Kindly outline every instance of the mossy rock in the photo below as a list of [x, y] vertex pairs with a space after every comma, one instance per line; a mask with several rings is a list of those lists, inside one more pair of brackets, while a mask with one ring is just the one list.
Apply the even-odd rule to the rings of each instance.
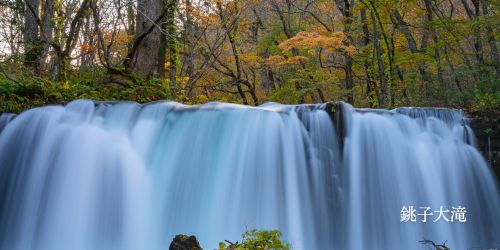
[[196, 237], [195, 236], [181, 235], [176, 235], [170, 245], [169, 250], [202, 250], [202, 249]]

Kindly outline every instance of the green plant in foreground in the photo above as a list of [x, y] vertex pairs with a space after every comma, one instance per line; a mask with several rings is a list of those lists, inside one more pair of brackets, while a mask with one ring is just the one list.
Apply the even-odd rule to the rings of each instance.
[[242, 238], [243, 238], [241, 243], [233, 243], [226, 240], [226, 242], [230, 244], [226, 246], [226, 243], [222, 242], [219, 243], [219, 250], [255, 250], [259, 249], [266, 250], [286, 250], [290, 249], [290, 245], [281, 239], [282, 233], [278, 230], [259, 230], [253, 229], [242, 234]]

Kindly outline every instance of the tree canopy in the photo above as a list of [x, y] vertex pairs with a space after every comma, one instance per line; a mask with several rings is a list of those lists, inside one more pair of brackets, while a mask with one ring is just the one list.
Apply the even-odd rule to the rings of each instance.
[[133, 100], [141, 102], [168, 99], [190, 104], [219, 101], [256, 105], [269, 101], [285, 103], [314, 103], [335, 100], [344, 100], [358, 107], [439, 106], [498, 110], [500, 106], [500, 65], [498, 52], [499, 2], [485, 0], [247, 0], [0, 0], [0, 112], [17, 112], [33, 106], [51, 103], [64, 103], [77, 98], [87, 98], [103, 100]]

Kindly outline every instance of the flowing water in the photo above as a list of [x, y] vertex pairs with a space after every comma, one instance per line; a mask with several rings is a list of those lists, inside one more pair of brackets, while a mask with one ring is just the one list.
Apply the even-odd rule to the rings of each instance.
[[[195, 234], [205, 249], [214, 249], [222, 240], [238, 241], [246, 229], [279, 229], [294, 249], [426, 249], [418, 240], [427, 239], [440, 243], [444, 242], [453, 249], [465, 249], [473, 247], [500, 247], [500, 196], [498, 187], [484, 159], [474, 147], [474, 137], [461, 111], [445, 109], [414, 109], [379, 110], [355, 109], [347, 104], [289, 106], [269, 103], [256, 108], [232, 104], [210, 103], [199, 106], [188, 106], [171, 102], [160, 102], [143, 105], [130, 102], [106, 103], [78, 100], [64, 106], [49, 106], [28, 110], [16, 117], [5, 114], [0, 117], [0, 249], [167, 249], [174, 234]], [[434, 210], [461, 206], [467, 209], [466, 222], [438, 220], [434, 223], [435, 216], [426, 221], [401, 221], [401, 208], [411, 206], [415, 208], [430, 207]]]

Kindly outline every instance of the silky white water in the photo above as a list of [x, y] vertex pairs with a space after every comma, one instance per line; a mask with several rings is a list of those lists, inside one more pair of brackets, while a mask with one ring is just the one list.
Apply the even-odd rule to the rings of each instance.
[[[78, 100], [64, 106], [48, 106], [29, 110], [15, 117], [5, 114], [0, 117], [0, 249], [167, 249], [175, 234], [195, 234], [205, 249], [214, 249], [222, 240], [241, 241], [240, 234], [249, 229], [280, 229], [293, 249], [426, 249], [417, 241], [427, 239], [440, 243], [444, 242], [453, 249], [465, 249], [473, 247], [500, 247], [500, 194], [489, 167], [474, 146], [473, 134], [460, 111], [440, 109], [355, 110], [347, 104], [290, 106], [268, 103], [256, 108], [232, 104], [210, 103], [199, 106], [187, 106], [171, 102], [161, 102], [142, 105], [130, 102], [106, 103]], [[461, 206], [467, 208], [467, 222], [426, 221], [401, 222], [400, 212], [403, 206], [432, 207], [433, 211], [443, 207]]]

